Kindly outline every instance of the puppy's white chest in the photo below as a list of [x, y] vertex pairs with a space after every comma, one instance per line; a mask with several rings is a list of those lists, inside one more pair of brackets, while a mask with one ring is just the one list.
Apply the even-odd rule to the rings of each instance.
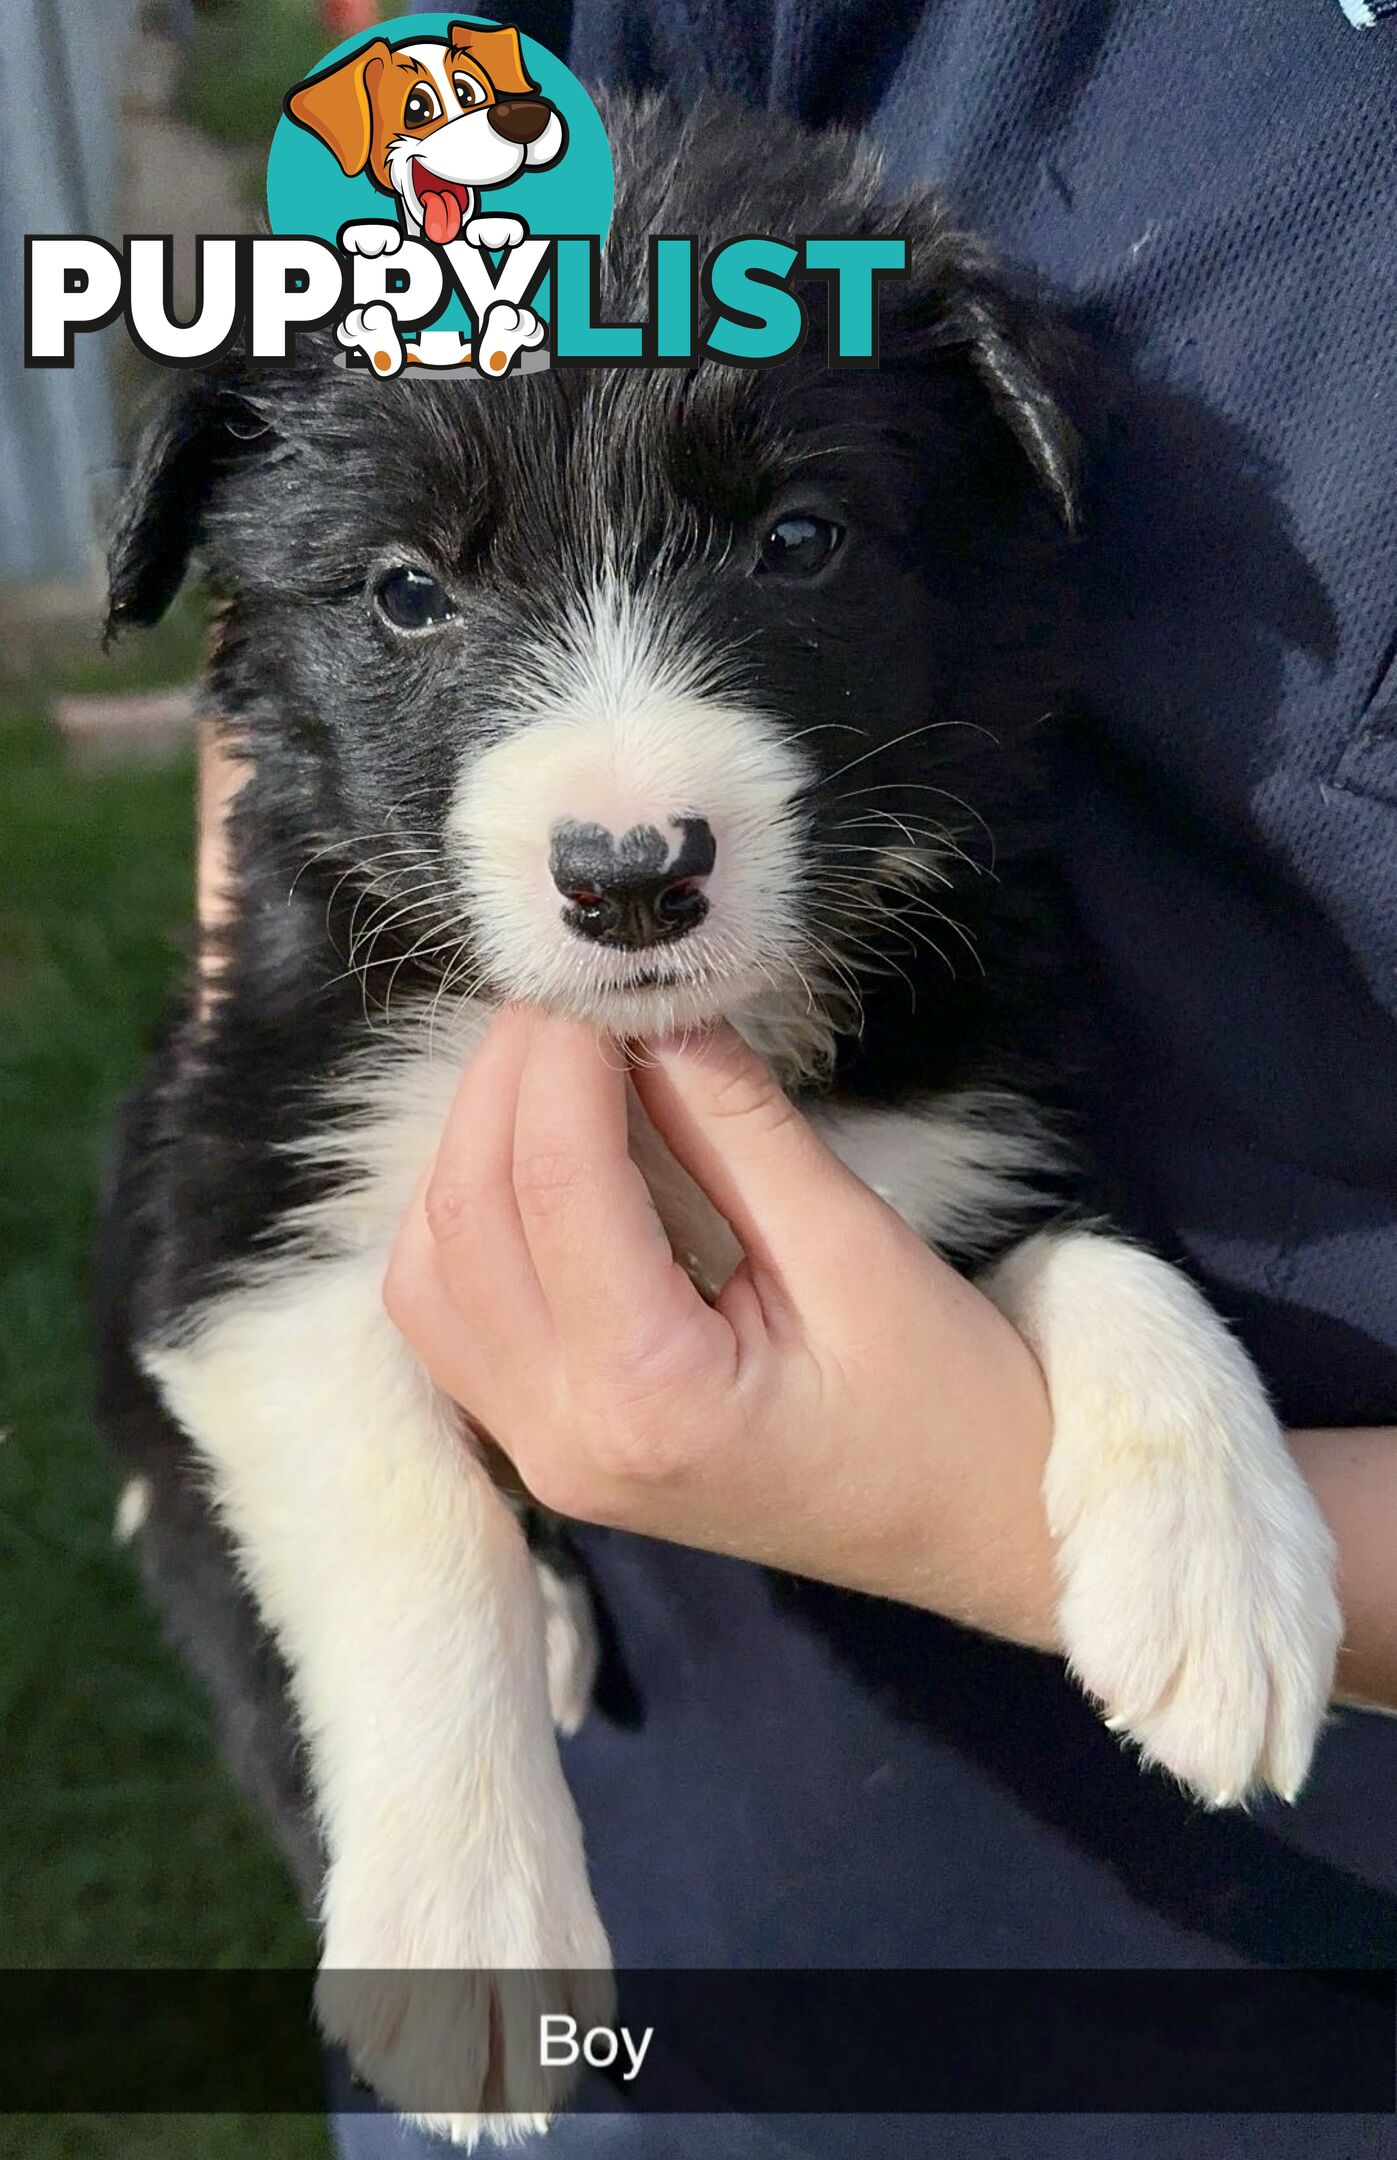
[[[808, 1114], [832, 1150], [927, 1243], [968, 1254], [993, 1250], [1033, 1198], [1035, 1184], [1054, 1157], [1053, 1145], [1027, 1107], [1011, 1096], [965, 1094], [894, 1108], [814, 1100]], [[324, 1130], [296, 1148], [330, 1174], [326, 1194], [298, 1214], [292, 1231], [315, 1250], [342, 1253], [389, 1248], [418, 1183], [432, 1162], [461, 1075], [489, 1022], [488, 1008], [467, 1005], [445, 1022], [416, 1021], [364, 1057], [335, 1085]], [[632, 1093], [630, 1107], [631, 1146], [678, 1258], [706, 1295], [721, 1288], [742, 1255], [730, 1229], [665, 1146]]]

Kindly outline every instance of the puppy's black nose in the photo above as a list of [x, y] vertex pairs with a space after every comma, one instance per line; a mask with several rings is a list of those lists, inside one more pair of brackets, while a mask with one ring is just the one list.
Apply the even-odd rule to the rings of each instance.
[[617, 837], [598, 824], [564, 821], [554, 828], [550, 858], [553, 880], [567, 901], [562, 919], [578, 934], [608, 946], [639, 949], [678, 939], [701, 923], [709, 909], [703, 886], [714, 866], [717, 845], [706, 819], [686, 817], [669, 821], [680, 837], [679, 849], [655, 826], [636, 826]]
[[547, 127], [553, 108], [541, 99], [522, 99], [509, 101], [497, 101], [490, 109], [490, 123], [495, 132], [508, 142], [524, 147], [537, 140]]

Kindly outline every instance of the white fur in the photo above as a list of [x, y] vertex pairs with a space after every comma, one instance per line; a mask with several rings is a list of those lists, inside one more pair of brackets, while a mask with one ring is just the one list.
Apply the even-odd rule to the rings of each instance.
[[[786, 997], [803, 994], [791, 967], [802, 939], [795, 901], [802, 860], [793, 798], [809, 774], [796, 746], [767, 717], [724, 694], [659, 604], [603, 570], [589, 598], [559, 626], [543, 633], [497, 696], [493, 742], [473, 755], [460, 776], [447, 828], [457, 838], [460, 874], [489, 973], [510, 994], [601, 1019], [619, 1034], [683, 1028], [752, 1000], [766, 983], [784, 981]], [[716, 838], [717, 861], [705, 888], [711, 909], [703, 925], [669, 946], [634, 953], [588, 944], [568, 930], [548, 865], [553, 828], [561, 820], [595, 822], [618, 834], [639, 823], [668, 831], [685, 815], [706, 817]], [[659, 970], [665, 980], [648, 990], [636, 981]]]
[[[364, 1057], [336, 1088], [341, 1113], [296, 1150], [336, 1174], [330, 1197], [301, 1210], [289, 1228], [311, 1257], [388, 1249], [423, 1173], [433, 1158], [462, 1071], [489, 1020], [489, 1008], [467, 1001], [446, 1017], [427, 1007], [408, 1015], [371, 1061]], [[1010, 1095], [969, 1092], [905, 1111], [812, 1103], [809, 1114], [834, 1152], [932, 1246], [970, 1254], [1001, 1241], [1032, 1199], [1034, 1174], [1054, 1161], [1055, 1145], [1025, 1103]], [[720, 1289], [741, 1257], [734, 1238], [705, 1196], [663, 1146], [633, 1094], [630, 1103], [631, 1146], [682, 1265], [708, 1294]], [[760, 1048], [778, 1038], [772, 1014], [738, 1014], [737, 1027]]]
[[541, 1560], [536, 1565], [545, 1618], [545, 1648], [549, 1698], [554, 1725], [564, 1736], [571, 1737], [580, 1729], [591, 1701], [599, 1664], [599, 1646], [591, 1601], [584, 1583], [576, 1577], [565, 1577]]
[[1192, 1284], [1157, 1257], [1112, 1238], [1076, 1231], [1032, 1237], [991, 1270], [983, 1286], [1034, 1348], [1043, 1366], [1053, 1406], [1054, 1434], [1044, 1491], [1062, 1579], [1061, 1624], [1071, 1666], [1117, 1730], [1130, 1734], [1146, 1754], [1215, 1805], [1238, 1800], [1259, 1785], [1293, 1798], [1305, 1776], [1329, 1696], [1342, 1623], [1335, 1596], [1333, 1542], [1244, 1352]]
[[[518, 1526], [471, 1446], [459, 1415], [428, 1383], [382, 1309], [383, 1245], [344, 1257], [279, 1266], [208, 1308], [187, 1341], [146, 1350], [144, 1362], [201, 1454], [261, 1610], [288, 1660], [330, 1863], [325, 1888], [322, 2017], [384, 2096], [467, 2144], [479, 2134], [485, 2084], [503, 2108], [538, 2093], [536, 2053], [502, 2002], [491, 2019], [492, 1973], [536, 1970], [538, 2009], [606, 2019], [608, 1947], [587, 1883], [580, 1832], [552, 1739], [540, 1586]], [[442, 2049], [451, 2067], [450, 2104], [439, 2117], [422, 2099], [439, 2087]], [[524, 2115], [492, 2126], [496, 2135], [529, 2127]], [[412, 1978], [446, 1969], [454, 1980]]]
[[[331, 1862], [325, 1896], [323, 2019], [385, 2096], [461, 2141], [528, 2128], [540, 2094], [517, 1999], [490, 2004], [492, 1970], [538, 1971], [528, 2015], [558, 2009], [604, 2023], [607, 1946], [587, 1885], [579, 1830], [557, 1761], [550, 1718], [572, 1731], [585, 1710], [596, 1656], [589, 1615], [549, 1570], [535, 1571], [514, 1518], [491, 1484], [458, 1414], [428, 1383], [382, 1311], [381, 1286], [395, 1227], [435, 1149], [450, 1099], [489, 1013], [466, 1001], [443, 1017], [421, 1010], [335, 1084], [343, 1111], [300, 1147], [335, 1173], [331, 1196], [298, 1213], [284, 1251], [206, 1309], [188, 1337], [144, 1356], [172, 1411], [196, 1442], [261, 1609], [288, 1659]], [[984, 1285], [1041, 1357], [1053, 1402], [1056, 1433], [1044, 1492], [1062, 1563], [1064, 1640], [1081, 1681], [1152, 1758], [1219, 1803], [1264, 1782], [1291, 1794], [1302, 1779], [1324, 1711], [1339, 1632], [1329, 1539], [1244, 1355], [1192, 1286], [1155, 1257], [1094, 1233], [1033, 1236], [988, 1273]], [[963, 1248], [1014, 1220], [1053, 1144], [1014, 1097], [970, 1095], [897, 1111], [836, 1107], [816, 1114], [833, 1146], [925, 1239]], [[737, 1255], [729, 1230], [662, 1148], [635, 1106], [635, 1148], [680, 1255], [708, 1289], [723, 1282]], [[441, 2107], [423, 2105], [446, 2058], [453, 2080]], [[493, 2104], [526, 2107], [497, 2123], [480, 2103], [489, 2077]]]
[[114, 1521], [114, 1537], [117, 1543], [124, 1546], [132, 1543], [144, 1526], [149, 1516], [153, 1498], [153, 1490], [150, 1480], [144, 1476], [136, 1476], [127, 1481], [120, 1494]]
[[816, 1106], [812, 1119], [834, 1152], [930, 1246], [970, 1256], [994, 1249], [1040, 1194], [1042, 1173], [1056, 1164], [1061, 1150], [1025, 1101], [1007, 1094], [965, 1091], [907, 1107]]

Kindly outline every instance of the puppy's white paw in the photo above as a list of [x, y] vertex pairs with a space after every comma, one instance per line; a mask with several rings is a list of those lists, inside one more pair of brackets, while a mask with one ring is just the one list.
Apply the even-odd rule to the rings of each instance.
[[[1044, 1488], [1063, 1581], [1060, 1620], [1069, 1663], [1112, 1727], [1211, 1805], [1235, 1804], [1260, 1787], [1293, 1800], [1305, 1778], [1329, 1698], [1342, 1625], [1333, 1586], [1334, 1554], [1327, 1530], [1275, 1427], [1267, 1460], [1239, 1473], [1223, 1426], [1200, 1429], [1196, 1412], [1178, 1457], [1191, 1466], [1212, 1456], [1215, 1474], [1197, 1476], [1161, 1451], [1158, 1429], [1133, 1447], [1126, 1433], [1094, 1463], [1072, 1449], [1051, 1460]], [[1251, 1413], [1270, 1419], [1257, 1390]]]
[[541, 2018], [569, 2013], [585, 2026], [609, 2023], [615, 2003], [608, 1946], [582, 1867], [574, 1830], [557, 1844], [520, 1824], [515, 1839], [493, 1844], [494, 1879], [489, 1878], [490, 1854], [473, 1852], [474, 1873], [448, 1882], [415, 1840], [411, 1854], [377, 1851], [362, 1862], [335, 1862], [326, 1887], [326, 1946], [316, 1989], [317, 2013], [326, 2035], [344, 2045], [355, 2068], [387, 2102], [435, 2133], [469, 2148], [484, 2134], [506, 2143], [542, 2129], [565, 2097], [575, 2073], [541, 2064]]
[[1239, 1801], [1259, 1786], [1292, 1798], [1304, 1779], [1329, 1698], [1342, 1623], [1335, 1595], [1333, 1541], [1242, 1347], [1187, 1278], [1153, 1254], [1100, 1233], [1076, 1230], [1035, 1234], [994, 1265], [982, 1285], [1035, 1349], [1047, 1380], [1055, 1426], [1043, 1492], [1063, 1586], [1059, 1620], [1071, 1666], [1115, 1728], [1212, 1805]]
[[336, 329], [337, 340], [343, 346], [363, 352], [374, 372], [384, 378], [395, 376], [404, 367], [405, 355], [394, 312], [386, 303], [378, 302], [350, 309]]
[[474, 349], [476, 366], [482, 373], [503, 377], [521, 351], [535, 349], [544, 342], [545, 325], [531, 309], [499, 300], [488, 309], [475, 340]]
[[570, 1738], [580, 1729], [591, 1703], [599, 1662], [599, 1647], [591, 1599], [584, 1582], [577, 1576], [563, 1576], [542, 1560], [535, 1562], [545, 1615], [545, 1648], [550, 1709], [556, 1730]]
[[404, 235], [396, 223], [376, 220], [348, 224], [341, 231], [339, 241], [342, 251], [351, 255], [372, 259], [397, 252], [401, 247]]
[[350, 1972], [326, 1968], [317, 1977], [316, 2008], [324, 2032], [345, 2046], [357, 2071], [381, 2097], [426, 2131], [470, 2150], [484, 2136], [503, 2146], [546, 2130], [551, 2117], [565, 2103], [577, 2072], [541, 2063], [542, 2019], [563, 2014], [576, 2019], [581, 2030], [612, 2020], [615, 1992], [605, 1975], [563, 1972], [377, 1971]]
[[528, 227], [524, 221], [514, 216], [501, 214], [475, 217], [467, 221], [462, 235], [468, 245], [493, 252], [519, 245], [528, 236]]

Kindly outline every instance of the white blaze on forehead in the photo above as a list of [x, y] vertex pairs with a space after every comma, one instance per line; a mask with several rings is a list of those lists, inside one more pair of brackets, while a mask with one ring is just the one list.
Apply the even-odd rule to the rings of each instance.
[[[462, 770], [449, 820], [480, 946], [497, 981], [512, 994], [580, 1004], [589, 983], [615, 986], [660, 963], [691, 981], [703, 975], [751, 982], [780, 965], [797, 948], [800, 835], [794, 801], [810, 772], [780, 724], [711, 685], [712, 672], [658, 605], [608, 582], [577, 617], [514, 664], [501, 706], [499, 735]], [[710, 911], [702, 926], [670, 945], [631, 954], [585, 943], [568, 930], [548, 863], [554, 829], [563, 821], [599, 825], [618, 837], [635, 826], [655, 827], [678, 847], [683, 817], [705, 818], [715, 836], [716, 862], [705, 888]]]

